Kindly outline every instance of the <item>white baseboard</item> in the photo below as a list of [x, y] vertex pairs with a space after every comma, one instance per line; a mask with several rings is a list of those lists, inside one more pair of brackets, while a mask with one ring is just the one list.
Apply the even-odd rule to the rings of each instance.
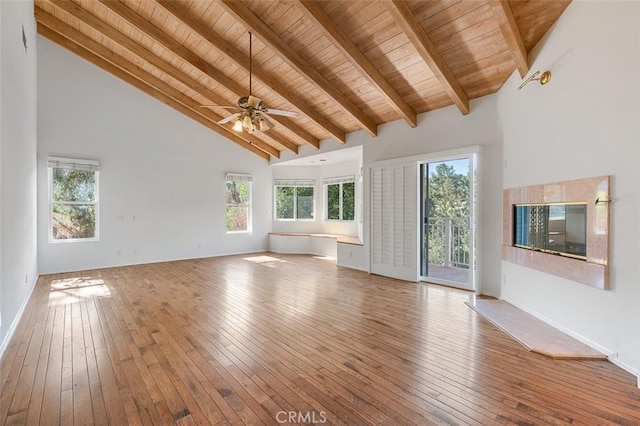
[[139, 261], [116, 263], [118, 264], [108, 264], [83, 267], [82, 269], [65, 269], [45, 271], [44, 272], [40, 271], [42, 275], [60, 274], [90, 271], [101, 269], [106, 269], [132, 266], [136, 266], [179, 261], [192, 260], [239, 255], [244, 255], [268, 252], [268, 249], [255, 249], [257, 250], [242, 251], [218, 254], [205, 254], [197, 256], [179, 257], [162, 259], [155, 259]]
[[617, 358], [617, 354], [613, 354], [615, 355], [608, 358], [610, 362], [611, 362], [617, 366], [630, 373], [635, 375], [637, 379], [637, 385], [640, 389], [640, 370], [637, 369], [622, 361], [621, 361]]
[[336, 265], [340, 267], [361, 271], [366, 273], [370, 273], [370, 271], [364, 268], [359, 267], [352, 265], [343, 264], [337, 263]]
[[8, 332], [0, 345], [0, 358], [2, 357], [7, 347], [9, 342], [13, 336], [14, 333], [27, 305], [31, 298], [37, 282], [39, 278], [38, 274], [32, 282], [27, 296], [21, 305], [14, 319], [9, 328]]
[[507, 299], [502, 299], [507, 302], [526, 312], [540, 320], [563, 332], [581, 342], [606, 355], [609, 361], [630, 373], [634, 375], [638, 378], [638, 387], [640, 387], [640, 371], [637, 369], [619, 360], [617, 352], [603, 346], [598, 343], [555, 322], [536, 312], [522, 306]]

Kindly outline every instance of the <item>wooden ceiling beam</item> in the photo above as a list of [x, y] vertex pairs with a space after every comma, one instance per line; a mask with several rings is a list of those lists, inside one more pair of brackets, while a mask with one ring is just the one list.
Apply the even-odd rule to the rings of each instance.
[[[196, 55], [179, 44], [138, 15], [122, 3], [113, 1], [109, 1], [102, 3], [114, 13], [141, 31], [160, 43], [156, 37], [160, 37], [171, 46], [166, 46], [186, 62], [199, 70], [212, 79], [223, 85], [226, 89], [240, 97], [244, 90], [240, 85], [204, 61]], [[161, 60], [158, 56], [138, 45], [134, 40], [119, 34], [114, 34], [118, 39], [117, 43], [136, 54], [146, 61], [157, 67], [210, 100], [212, 104], [227, 105], [228, 101], [201, 84], [196, 80], [169, 64]], [[319, 142], [310, 134], [289, 121], [273, 119], [294, 132], [305, 142], [318, 148]], [[297, 155], [298, 145], [289, 141], [276, 128], [269, 131], [280, 136], [274, 140]], [[106, 28], [106, 31], [111, 31], [106, 23], [96, 23], [102, 28]], [[175, 76], [176, 71], [181, 77]], [[51, 0], [58, 3], [60, 0]], [[175, 70], [173, 74], [169, 69]]]
[[510, 6], [508, 0], [489, 0], [489, 5], [511, 54], [521, 77], [524, 78], [529, 71], [528, 58], [528, 54]]
[[302, 7], [307, 17], [313, 20], [335, 47], [339, 49], [356, 70], [373, 86], [384, 96], [387, 101], [400, 116], [412, 127], [417, 127], [417, 114], [397, 91], [371, 62], [358, 48], [336, 23], [317, 1], [309, 0], [298, 0], [298, 4]]
[[[116, 30], [95, 16], [74, 3], [69, 1], [54, 1], [55, 5], [86, 24], [117, 44], [166, 73], [181, 83], [208, 98], [210, 101], [226, 103], [225, 100], [198, 83], [174, 67], [168, 64], [132, 40]], [[269, 145], [252, 135], [247, 135], [246, 139], [258, 146], [264, 146], [264, 150], [279, 158], [279, 151], [275, 148]], [[46, 16], [49, 14], [40, 10], [39, 12], [50, 28], [56, 29], [55, 25], [60, 25]], [[279, 143], [285, 147], [285, 142], [275, 139]], [[86, 42], [92, 41], [89, 37]], [[216, 121], [222, 119], [221, 115]], [[296, 146], [295, 144], [289, 142], [289, 144]]]
[[[135, 41], [121, 33], [106, 23], [73, 2], [68, 1], [52, 0], [53, 4], [96, 30], [112, 41], [169, 75], [176, 80], [207, 98], [213, 104], [219, 104], [223, 105], [228, 104], [228, 101], [215, 93], [185, 73], [163, 60], [158, 56], [146, 49]], [[293, 152], [297, 154], [297, 145], [289, 141], [282, 135], [276, 131], [277, 137], [273, 139], [278, 143]]]
[[309, 81], [313, 83], [319, 90], [335, 102], [347, 114], [359, 123], [362, 128], [372, 136], [377, 136], [377, 125], [358, 108], [353, 103], [347, 96], [329, 82], [321, 73], [298, 54], [266, 24], [255, 15], [243, 3], [233, 0], [220, 0], [216, 3], [223, 6], [225, 10], [249, 29], [265, 44], [294, 69]]
[[[200, 113], [196, 110], [197, 106], [189, 102], [189, 98], [175, 89], [136, 67], [135, 65], [116, 55], [112, 52], [62, 22], [55, 23], [56, 18], [36, 7], [36, 18], [38, 22], [38, 33], [122, 80], [171, 107], [181, 113], [266, 160], [269, 161], [273, 147], [269, 148], [259, 141], [256, 143], [242, 138], [233, 132], [216, 124], [213, 117]], [[92, 51], [87, 46], [98, 49], [106, 58]]]
[[[213, 32], [200, 21], [190, 16], [188, 12], [178, 2], [169, 0], [165, 1], [155, 1], [160, 6], [207, 41], [218, 53], [228, 58], [249, 73], [249, 59], [231, 44]], [[253, 69], [253, 76], [266, 86], [286, 100], [300, 112], [312, 121], [332, 137], [342, 143], [346, 141], [345, 133], [319, 112], [301, 100], [297, 94], [288, 89], [280, 82], [265, 72], [259, 69]], [[173, 51], [184, 59], [184, 55], [195, 55], [161, 31], [133, 12], [128, 12], [112, 2], [106, 1], [104, 5], [115, 11], [114, 5], [124, 14], [120, 16], [161, 44]], [[294, 132], [315, 148], [319, 148], [319, 141], [306, 131], [285, 117], [271, 117], [275, 121], [279, 122]], [[244, 88], [239, 92], [246, 96], [248, 88]], [[226, 87], [231, 88], [233, 83], [226, 84], [216, 79]], [[238, 93], [235, 89], [231, 91]]]
[[394, 0], [385, 2], [389, 11], [400, 26], [420, 55], [432, 71], [449, 96], [461, 112], [465, 115], [469, 113], [469, 100], [467, 95], [426, 33], [419, 22], [414, 15], [406, 1], [402, 0]]

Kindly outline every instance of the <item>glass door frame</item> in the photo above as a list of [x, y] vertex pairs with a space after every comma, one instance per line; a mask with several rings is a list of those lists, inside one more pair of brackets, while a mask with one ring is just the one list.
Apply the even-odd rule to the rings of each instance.
[[[419, 178], [418, 193], [420, 209], [419, 219], [420, 239], [419, 260], [418, 264], [420, 269], [420, 280], [422, 281], [473, 291], [479, 293], [477, 278], [477, 258], [476, 254], [477, 222], [477, 160], [479, 147], [472, 147], [476, 148], [463, 153], [446, 155], [446, 153], [440, 153], [444, 155], [433, 154], [433, 157], [419, 162], [418, 167], [418, 174]], [[428, 164], [463, 159], [469, 159], [469, 229], [470, 233], [469, 244], [469, 264], [468, 284], [422, 275], [423, 270], [422, 266], [426, 259], [424, 244], [426, 232], [425, 213], [424, 186], [423, 167], [427, 167], [428, 173]]]

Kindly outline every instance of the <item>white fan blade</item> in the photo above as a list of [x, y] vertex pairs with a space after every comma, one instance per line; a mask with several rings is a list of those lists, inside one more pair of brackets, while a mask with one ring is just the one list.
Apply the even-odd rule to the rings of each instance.
[[291, 117], [297, 117], [298, 113], [293, 111], [279, 110], [277, 109], [265, 108], [261, 111], [272, 115], [275, 115]]
[[248, 97], [247, 104], [250, 107], [256, 107], [260, 104], [261, 100], [261, 99], [251, 95]]
[[267, 114], [268, 113], [263, 112], [261, 115], [270, 126], [270, 128], [273, 128], [275, 126], [271, 120], [269, 118]]
[[217, 124], [225, 124], [233, 120], [241, 115], [241, 113], [235, 113], [217, 122]]

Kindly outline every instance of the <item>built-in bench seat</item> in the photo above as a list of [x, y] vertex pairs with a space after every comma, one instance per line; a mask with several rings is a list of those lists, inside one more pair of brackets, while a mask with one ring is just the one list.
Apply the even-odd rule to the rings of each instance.
[[269, 234], [269, 250], [275, 253], [290, 253], [311, 254], [325, 256], [337, 257], [337, 248], [338, 244], [346, 244], [362, 246], [362, 243], [358, 237], [332, 234], [312, 233], [285, 233], [278, 232]]

